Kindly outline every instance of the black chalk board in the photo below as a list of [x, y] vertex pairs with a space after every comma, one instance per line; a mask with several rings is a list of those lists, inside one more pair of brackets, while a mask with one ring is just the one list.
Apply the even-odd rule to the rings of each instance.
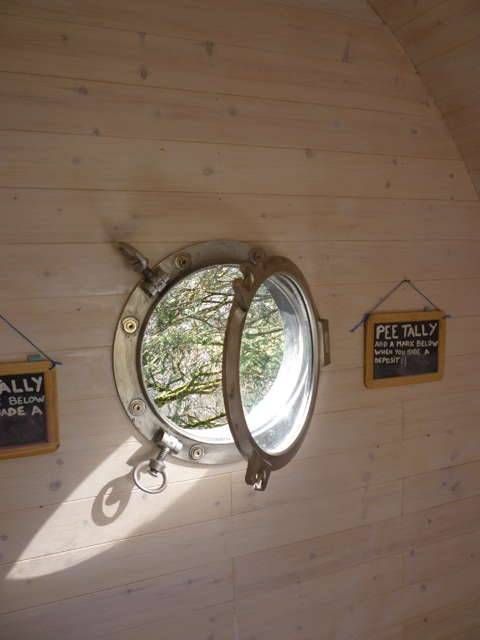
[[56, 409], [56, 384], [55, 371], [50, 369], [50, 363], [44, 361], [34, 362], [0, 364], [0, 458], [15, 457], [25, 455], [32, 455], [55, 450], [58, 446], [58, 431]]
[[382, 313], [371, 315], [367, 321], [366, 330], [365, 369], [365, 383], [367, 387], [389, 386], [433, 381], [441, 378], [443, 374], [444, 362], [445, 327], [444, 315], [442, 311]]

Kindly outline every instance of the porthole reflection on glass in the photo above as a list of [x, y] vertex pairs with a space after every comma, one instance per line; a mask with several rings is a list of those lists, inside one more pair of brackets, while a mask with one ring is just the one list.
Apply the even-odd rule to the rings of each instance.
[[[293, 444], [303, 429], [313, 394], [314, 342], [309, 318], [302, 293], [295, 281], [287, 276], [276, 275], [267, 279], [255, 294], [247, 314], [241, 343], [240, 360], [240, 387], [242, 403], [248, 428], [260, 449], [271, 455], [281, 454]], [[260, 352], [265, 355], [266, 361], [258, 364], [270, 373], [265, 378], [268, 382], [252, 401], [250, 380], [244, 373], [244, 367], [252, 353], [256, 354], [256, 345], [264, 345]], [[258, 333], [255, 327], [257, 315], [269, 313], [274, 317], [269, 329], [265, 328], [265, 333]], [[276, 312], [268, 311], [274, 304]], [[265, 300], [270, 302], [264, 310]]]

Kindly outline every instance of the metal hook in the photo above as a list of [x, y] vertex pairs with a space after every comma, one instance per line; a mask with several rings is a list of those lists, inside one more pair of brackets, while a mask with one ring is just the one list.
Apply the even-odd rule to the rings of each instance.
[[150, 267], [148, 258], [130, 244], [123, 242], [118, 242], [117, 247], [121, 254], [125, 257], [132, 268], [143, 275], [143, 283], [142, 288], [148, 295], [153, 296], [162, 291], [166, 286], [169, 280], [170, 276], [158, 265], [154, 267]]
[[118, 242], [117, 247], [118, 249], [126, 259], [132, 268], [136, 271], [140, 273], [144, 273], [149, 267], [149, 261], [141, 252], [131, 245], [127, 243], [123, 242]]

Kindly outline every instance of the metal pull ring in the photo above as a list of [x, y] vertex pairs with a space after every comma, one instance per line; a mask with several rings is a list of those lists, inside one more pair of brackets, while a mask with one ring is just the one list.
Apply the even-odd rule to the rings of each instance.
[[[167, 488], [168, 482], [166, 473], [164, 469], [158, 471], [152, 468], [152, 461], [144, 460], [137, 464], [133, 471], [133, 479], [136, 486], [145, 493], [152, 494], [157, 494], [162, 492]], [[151, 476], [156, 478], [160, 477], [162, 481], [158, 486], [152, 487], [148, 487], [143, 484], [141, 480], [141, 475], [144, 470], [148, 470]]]
[[[137, 464], [133, 471], [133, 479], [136, 486], [145, 493], [156, 494], [163, 492], [167, 487], [167, 477], [165, 469], [165, 461], [168, 455], [172, 452], [177, 452], [181, 450], [182, 444], [176, 437], [161, 430], [158, 431], [153, 440], [159, 449], [157, 455], [149, 460], [144, 460]], [[145, 486], [141, 480], [141, 473], [146, 470], [152, 477], [156, 478], [161, 477], [161, 484], [152, 488]]]

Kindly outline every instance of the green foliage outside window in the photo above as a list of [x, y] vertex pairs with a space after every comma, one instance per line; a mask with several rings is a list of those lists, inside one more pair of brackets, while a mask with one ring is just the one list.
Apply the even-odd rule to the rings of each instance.
[[[146, 328], [142, 348], [143, 375], [149, 395], [161, 413], [183, 428], [212, 428], [226, 425], [226, 417], [222, 391], [222, 359], [225, 331], [233, 297], [232, 281], [242, 275], [235, 266], [216, 266], [191, 274], [171, 289], [156, 306]], [[241, 346], [241, 391], [245, 411], [250, 410], [265, 396], [275, 380], [283, 358], [284, 344], [283, 322], [276, 303], [266, 287], [261, 285], [247, 315]]]

